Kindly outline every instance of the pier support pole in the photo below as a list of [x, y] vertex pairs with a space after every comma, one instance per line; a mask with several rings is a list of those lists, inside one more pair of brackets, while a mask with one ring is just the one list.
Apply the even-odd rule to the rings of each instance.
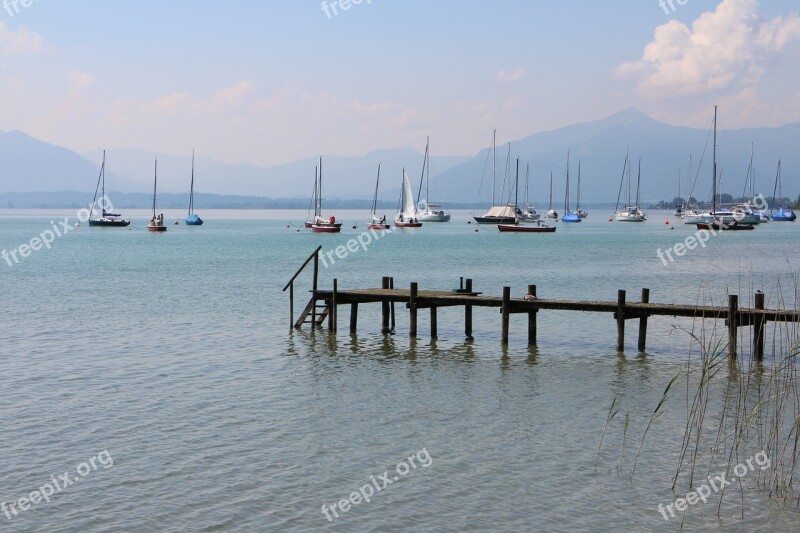
[[329, 324], [329, 331], [336, 333], [337, 329], [337, 303], [338, 281], [335, 277], [333, 280], [333, 286], [330, 307], [328, 320]]
[[[473, 330], [472, 325], [472, 305], [465, 305], [465, 335], [467, 339], [473, 339], [472, 334]], [[466, 289], [468, 293], [471, 293], [473, 289], [472, 287], [473, 281], [472, 279], [466, 279]]]
[[729, 353], [729, 358], [735, 358], [737, 351], [738, 316], [738, 295], [729, 295], [728, 318]]
[[350, 333], [356, 333], [357, 329], [358, 311], [358, 302], [351, 303], [350, 329]]
[[[395, 322], [395, 303], [393, 300], [390, 304], [390, 332], [394, 332], [396, 323]], [[389, 281], [389, 289], [394, 289], [394, 278], [390, 276]]]
[[294, 325], [293, 313], [294, 309], [294, 293], [293, 282], [291, 282], [289, 287], [290, 291], [290, 306], [289, 310], [290, 316], [290, 330]]
[[[390, 305], [388, 300], [382, 300], [382, 327], [381, 332], [386, 335], [389, 331], [390, 311]], [[382, 289], [389, 289], [390, 286], [389, 277], [384, 276], [382, 279]]]
[[616, 315], [617, 323], [617, 351], [620, 352], [624, 351], [625, 323], [625, 317], [624, 310], [626, 302], [626, 290], [618, 290], [618, 307]]
[[509, 340], [509, 329], [510, 307], [510, 287], [503, 287], [502, 308], [501, 307], [502, 319], [501, 341], [503, 345], [507, 345]]
[[417, 309], [416, 304], [418, 289], [418, 282], [412, 282], [410, 286], [410, 293], [409, 306], [410, 318], [409, 333], [410, 337], [415, 338], [417, 337]]
[[[753, 354], [758, 361], [763, 361], [764, 353], [764, 319], [763, 315], [758, 314], [754, 316], [753, 325], [754, 325], [753, 338]], [[755, 295], [754, 304], [756, 310], [764, 310], [764, 294], [759, 291]]]
[[437, 339], [438, 337], [437, 310], [437, 309], [434, 305], [430, 309], [430, 319], [431, 335], [431, 339]]
[[[648, 315], [646, 314], [640, 317], [639, 322], [638, 350], [641, 352], [644, 352], [646, 348], [647, 326], [648, 319]], [[647, 287], [642, 289], [641, 303], [649, 303], [650, 290]]]
[[[537, 318], [538, 310], [535, 310], [528, 313], [528, 346], [537, 346]], [[528, 285], [528, 295], [536, 299], [537, 293], [537, 289], [536, 285]]]

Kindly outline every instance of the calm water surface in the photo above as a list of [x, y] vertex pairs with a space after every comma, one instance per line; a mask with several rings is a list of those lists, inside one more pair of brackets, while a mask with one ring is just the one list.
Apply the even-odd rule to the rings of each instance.
[[[647, 353], [637, 353], [632, 327], [625, 354], [616, 354], [614, 322], [609, 315], [541, 312], [538, 349], [527, 349], [525, 318], [514, 315], [509, 347], [500, 347], [498, 310], [475, 310], [475, 341], [464, 340], [461, 309], [439, 310], [439, 341], [429, 340], [427, 314], [420, 313], [420, 338], [409, 340], [406, 313], [399, 305], [396, 335], [380, 335], [380, 307], [362, 306], [357, 336], [346, 331], [347, 313], [342, 309], [339, 334], [288, 330], [288, 296], [280, 290], [318, 243], [330, 251], [365, 230], [363, 212], [337, 213], [347, 229], [339, 235], [317, 235], [298, 230], [306, 213], [208, 211], [204, 227], [171, 226], [163, 236], [145, 232], [146, 211], [136, 211], [131, 230], [77, 228], [12, 266], [0, 261], [3, 320], [0, 329], [0, 358], [6, 371], [0, 386], [0, 413], [5, 423], [0, 438], [0, 502], [14, 502], [67, 471], [73, 479], [80, 465], [107, 449], [114, 466], [100, 465], [52, 497], [8, 519], [0, 514], [0, 528], [9, 531], [644, 531], [678, 530], [680, 520], [665, 521], [656, 508], [686, 493], [685, 487], [673, 494], [671, 480], [684, 432], [685, 397], [676, 394], [648, 434], [634, 478], [628, 478], [636, 445], [667, 383], [688, 358], [690, 320], [651, 318]], [[534, 282], [541, 297], [614, 300], [620, 288], [635, 302], [642, 287], [651, 288], [651, 302], [724, 303], [730, 291], [747, 303], [757, 288], [767, 293], [767, 306], [796, 306], [792, 278], [800, 264], [797, 224], [770, 224], [755, 231], [719, 235], [665, 267], [655, 254], [694, 233], [666, 213], [652, 213], [648, 223], [628, 226], [606, 222], [610, 213], [593, 212], [582, 225], [559, 225], [556, 235], [509, 235], [467, 224], [468, 213], [458, 212], [450, 224], [428, 225], [415, 232], [394, 231], [321, 271], [323, 288], [337, 278], [341, 288], [379, 286], [382, 275], [393, 275], [399, 287], [416, 280], [422, 288], [457, 288], [461, 276], [474, 278], [476, 289], [497, 296], [507, 284], [518, 297]], [[800, 514], [745, 482], [744, 499], [726, 499], [717, 517], [717, 502], [692, 507], [684, 521], [688, 530], [719, 528], [741, 531], [797, 531]], [[74, 211], [0, 211], [0, 249], [13, 250]], [[322, 512], [379, 476], [424, 450], [414, 469], [330, 522]], [[632, 420], [623, 450], [623, 420], [617, 420], [608, 428], [597, 470], [593, 466], [603, 425], [613, 396]], [[306, 303], [310, 274], [298, 280], [296, 311]], [[168, 221], [184, 215], [167, 211]]]

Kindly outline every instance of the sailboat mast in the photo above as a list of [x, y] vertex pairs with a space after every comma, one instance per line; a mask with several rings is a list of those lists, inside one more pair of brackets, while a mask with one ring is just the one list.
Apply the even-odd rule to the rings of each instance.
[[377, 199], [379, 183], [381, 166], [381, 163], [379, 163], [378, 167], [376, 183], [375, 191], [373, 200], [372, 211], [373, 219], [376, 215], [377, 203]]
[[[104, 149], [103, 154], [103, 162], [101, 166], [102, 186], [102, 195], [101, 197], [103, 200], [105, 206], [105, 191], [104, 186], [105, 164], [105, 160], [106, 156], [105, 155], [106, 153]], [[103, 211], [105, 211], [105, 208], [103, 208]]]
[[530, 162], [526, 163], [526, 176], [525, 201], [525, 205], [527, 211], [529, 204], [529, 163]]
[[194, 168], [195, 152], [193, 149], [192, 162], [191, 181], [190, 188], [190, 192], [189, 213], [187, 214], [191, 215], [193, 211], [193, 197], [194, 175]]
[[552, 200], [553, 180], [553, 174], [551, 170], [550, 175], [550, 184], [549, 201], [549, 205], [548, 209], [552, 211]]
[[153, 204], [153, 218], [157, 217], [156, 216], [156, 202], [157, 180], [157, 158], [155, 159], [154, 174], [154, 183]]
[[638, 162], [637, 186], [636, 195], [636, 202], [635, 206], [638, 208], [639, 207], [640, 197], [640, 190], [641, 168], [641, 157]]
[[492, 142], [493, 150], [492, 180], [492, 207], [496, 206], [495, 205], [495, 193], [496, 171], [496, 128], [493, 132], [493, 138]]
[[717, 181], [717, 160], [716, 156], [717, 142], [717, 107], [715, 104], [714, 109], [714, 121], [713, 144], [713, 161], [712, 170], [713, 174], [712, 179], [712, 210], [711, 215], [715, 214], [716, 210]]
[[429, 141], [429, 137], [426, 137], [426, 178], [427, 176], [426, 185], [426, 203], [430, 201], [429, 189], [430, 179], [430, 162]]
[[581, 161], [579, 160], [578, 174], [577, 185], [577, 195], [576, 208], [580, 210], [580, 197], [581, 175]]
[[568, 150], [567, 160], [566, 181], [565, 198], [565, 202], [564, 215], [569, 214], [569, 207], [568, 209], [569, 203], [569, 161], [570, 153]]
[[518, 204], [518, 194], [519, 172], [519, 158], [517, 158], [516, 161], [516, 168], [515, 189], [515, 209], [517, 208]]
[[316, 216], [322, 216], [322, 158], [320, 155], [319, 161], [318, 188], [317, 193]]
[[[422, 186], [425, 181], [426, 175], [426, 168], [428, 164], [429, 154], [429, 136], [427, 139], [425, 153], [419, 187], [418, 190], [417, 200], [417, 204], [419, 204], [421, 196], [421, 192]], [[431, 176], [427, 175], [428, 183]], [[427, 188], [426, 191], [426, 203], [428, 199], [427, 196]]]

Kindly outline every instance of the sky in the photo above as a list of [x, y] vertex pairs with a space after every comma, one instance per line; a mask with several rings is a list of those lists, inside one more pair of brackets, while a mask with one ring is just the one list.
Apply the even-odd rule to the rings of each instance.
[[721, 108], [720, 128], [777, 126], [800, 120], [800, 4], [795, 0], [671, 0], [553, 0], [361, 0], [279, 0], [111, 0], [6, 0], [0, 7], [0, 131], [20, 130], [36, 138], [83, 153], [100, 148], [139, 148], [163, 154], [197, 153], [222, 161], [270, 166], [316, 155], [360, 156], [373, 150], [411, 146], [421, 151], [429, 134], [434, 155], [473, 155], [488, 144], [492, 129], [498, 129], [498, 142], [608, 116], [631, 106], [670, 124], [707, 128], [713, 104]]

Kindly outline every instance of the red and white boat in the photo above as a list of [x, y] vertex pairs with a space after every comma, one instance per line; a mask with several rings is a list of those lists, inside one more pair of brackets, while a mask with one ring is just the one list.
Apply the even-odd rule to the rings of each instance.
[[316, 233], [339, 233], [341, 230], [342, 223], [337, 223], [335, 217], [323, 218], [322, 213], [322, 158], [315, 172], [315, 178], [314, 199], [315, 209], [313, 221], [305, 221], [305, 227], [311, 229]]
[[403, 185], [401, 191], [401, 209], [396, 217], [394, 221], [395, 226], [399, 228], [417, 228], [422, 226], [422, 222], [418, 221], [418, 215], [415, 202], [413, 198], [409, 179], [404, 168], [403, 171]]

